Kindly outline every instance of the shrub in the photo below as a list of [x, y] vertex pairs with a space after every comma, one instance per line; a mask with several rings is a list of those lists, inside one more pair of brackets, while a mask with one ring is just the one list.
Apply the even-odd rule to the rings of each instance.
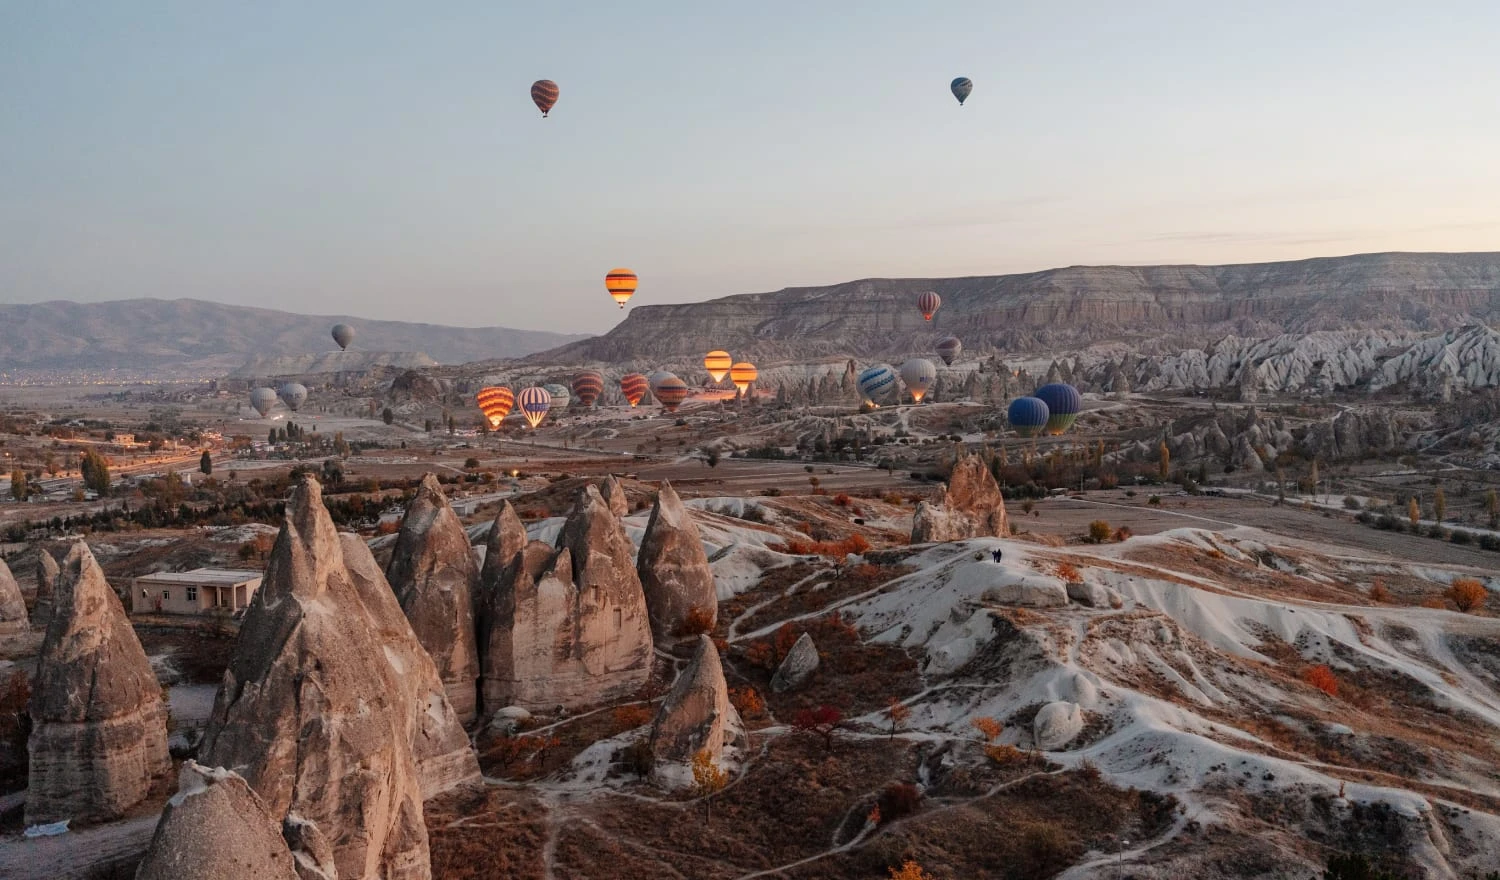
[[971, 720], [971, 724], [982, 737], [984, 742], [992, 742], [1002, 734], [1004, 727], [1002, 723], [993, 717], [978, 717]]
[[1056, 577], [1068, 582], [1078, 582], [1082, 580], [1082, 576], [1077, 566], [1067, 562], [1060, 562], [1053, 565], [1053, 572]]
[[746, 687], [741, 689], [731, 689], [729, 696], [731, 703], [743, 720], [758, 717], [765, 712], [765, 703], [763, 699], [753, 687]]
[[1391, 595], [1381, 580], [1377, 578], [1373, 584], [1370, 593], [1370, 600], [1381, 603], [1387, 603], [1391, 601]]
[[621, 732], [641, 727], [652, 720], [652, 713], [647, 707], [638, 705], [630, 705], [628, 706], [620, 706], [613, 710], [613, 720], [617, 731]]
[[936, 880], [933, 875], [928, 873], [916, 862], [910, 859], [906, 859], [899, 868], [892, 867], [888, 869], [891, 880]]
[[1500, 551], [1500, 537], [1492, 535], [1481, 535], [1478, 540], [1478, 544], [1482, 549], [1490, 551]]
[[1487, 600], [1487, 591], [1477, 579], [1461, 578], [1454, 581], [1444, 595], [1456, 605], [1460, 611], [1469, 612], [1481, 609]]
[[1345, 496], [1342, 503], [1344, 508], [1350, 510], [1361, 510], [1361, 504], [1359, 500], [1352, 496]]
[[1068, 866], [1077, 854], [1078, 847], [1058, 822], [1042, 821], [1024, 825], [1020, 831], [1021, 849], [1016, 867], [1021, 871], [1021, 876], [1034, 877], [1051, 876]]
[[805, 708], [800, 710], [793, 716], [792, 726], [795, 731], [815, 735], [822, 739], [826, 750], [831, 751], [834, 735], [844, 727], [843, 715], [836, 707], [822, 705], [815, 708]]
[[1115, 531], [1112, 539], [1116, 542], [1123, 542], [1128, 540], [1133, 536], [1133, 532], [1129, 526], [1120, 526]]
[[849, 495], [845, 493], [840, 493], [832, 497], [833, 503], [838, 506], [843, 507], [848, 507], [851, 503], [851, 499]]
[[1427, 597], [1419, 602], [1419, 607], [1441, 610], [1446, 609], [1446, 605], [1442, 599], [1437, 597]]
[[877, 808], [880, 812], [882, 823], [888, 823], [914, 813], [919, 809], [922, 798], [921, 791], [914, 785], [907, 783], [891, 783], [881, 793], [877, 802]]
[[1113, 535], [1113, 529], [1109, 522], [1101, 519], [1092, 521], [1089, 526], [1088, 538], [1093, 543], [1105, 543], [1109, 541]]
[[1461, 529], [1456, 529], [1451, 532], [1450, 542], [1454, 544], [1465, 545], [1472, 543], [1473, 537], [1470, 533]]
[[1161, 506], [1161, 498], [1156, 495], [1151, 495], [1148, 499], [1148, 505], [1153, 506]]
[[1327, 665], [1320, 664], [1304, 669], [1301, 675], [1304, 682], [1332, 697], [1338, 696], [1339, 685], [1336, 675]]
[[684, 620], [675, 629], [674, 634], [681, 637], [694, 636], [710, 632], [714, 629], [715, 615], [714, 609], [699, 607], [690, 609]]
[[1030, 759], [1027, 754], [1015, 746], [1000, 744], [989, 744], [984, 749], [984, 753], [989, 760], [1002, 767], [1018, 765], [1027, 763]]

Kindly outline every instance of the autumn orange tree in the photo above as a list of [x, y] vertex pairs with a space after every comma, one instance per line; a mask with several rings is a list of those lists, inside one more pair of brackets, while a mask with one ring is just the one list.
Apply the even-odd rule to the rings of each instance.
[[1327, 665], [1319, 664], [1305, 669], [1302, 674], [1302, 678], [1306, 683], [1330, 696], [1334, 697], [1338, 695], [1339, 685], [1336, 675]]
[[888, 738], [893, 738], [897, 728], [905, 723], [911, 715], [911, 709], [898, 699], [892, 699], [887, 709], [891, 724]]
[[741, 689], [731, 689], [729, 695], [731, 703], [742, 718], [747, 719], [758, 717], [764, 714], [766, 708], [764, 700], [753, 687], [746, 687]]
[[906, 859], [900, 868], [889, 868], [891, 880], [937, 880], [934, 876], [928, 873], [914, 860]]
[[691, 768], [694, 780], [694, 792], [704, 798], [707, 818], [711, 820], [711, 805], [710, 796], [720, 791], [727, 785], [729, 774], [718, 766], [713, 757], [707, 749], [703, 749], [694, 754], [691, 764]]
[[799, 732], [812, 734], [822, 738], [826, 750], [831, 751], [835, 733], [845, 726], [842, 714], [837, 708], [827, 705], [822, 705], [815, 708], [806, 708], [799, 710], [792, 718], [792, 728]]
[[1461, 578], [1453, 581], [1450, 587], [1445, 593], [1445, 597], [1453, 601], [1460, 611], [1469, 612], [1481, 609], [1487, 600], [1487, 592], [1483, 585], [1477, 579], [1467, 578]]

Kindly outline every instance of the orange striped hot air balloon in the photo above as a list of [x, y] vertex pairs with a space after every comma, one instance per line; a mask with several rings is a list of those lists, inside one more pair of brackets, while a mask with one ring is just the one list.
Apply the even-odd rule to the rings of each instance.
[[604, 383], [602, 374], [594, 370], [585, 370], [573, 378], [571, 385], [573, 396], [577, 399], [586, 407], [592, 407], [597, 399], [603, 393]]
[[674, 375], [670, 375], [658, 383], [654, 393], [658, 401], [667, 412], [675, 412], [680, 404], [686, 399], [689, 393], [688, 387], [682, 379]]
[[941, 299], [935, 292], [930, 291], [920, 294], [917, 300], [917, 304], [926, 321], [931, 321], [934, 314], [939, 308], [941, 304]]
[[492, 428], [498, 428], [514, 406], [514, 393], [510, 388], [503, 386], [483, 387], [477, 395], [477, 404], [488, 420]]
[[705, 357], [704, 365], [715, 383], [720, 383], [729, 372], [733, 363], [732, 357], [728, 352], [721, 350], [710, 351]]
[[643, 375], [638, 373], [631, 373], [622, 377], [620, 381], [621, 391], [632, 408], [636, 407], [644, 397], [648, 389], [649, 385], [647, 378]]
[[741, 395], [745, 393], [749, 385], [758, 378], [758, 372], [755, 366], [748, 362], [735, 363], [729, 373], [730, 379]]
[[606, 288], [610, 295], [619, 305], [623, 309], [626, 303], [634, 294], [638, 285], [638, 277], [632, 270], [624, 268], [616, 268], [609, 271], [605, 279]]
[[559, 94], [558, 84], [550, 80], [538, 80], [531, 86], [531, 95], [532, 99], [545, 118], [557, 101]]

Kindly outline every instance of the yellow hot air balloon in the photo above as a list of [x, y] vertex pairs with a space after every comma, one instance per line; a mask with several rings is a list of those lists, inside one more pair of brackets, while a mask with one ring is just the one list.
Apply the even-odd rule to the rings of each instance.
[[758, 371], [752, 363], [742, 362], [733, 365], [729, 373], [731, 380], [741, 395], [745, 393], [749, 385], [758, 378]]
[[704, 365], [715, 383], [720, 383], [729, 372], [733, 363], [731, 355], [727, 352], [722, 350], [710, 351], [705, 357]]
[[609, 271], [605, 279], [606, 288], [610, 295], [619, 305], [622, 310], [626, 303], [634, 294], [638, 285], [638, 277], [632, 270], [624, 268], [616, 268]]
[[503, 386], [483, 387], [477, 395], [477, 404], [488, 420], [492, 428], [498, 428], [512, 409], [514, 402], [514, 393], [509, 387]]

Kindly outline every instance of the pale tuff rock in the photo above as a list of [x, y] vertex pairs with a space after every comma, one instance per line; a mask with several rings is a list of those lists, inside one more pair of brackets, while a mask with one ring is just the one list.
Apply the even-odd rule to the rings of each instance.
[[24, 601], [19, 587], [5, 561], [0, 560], [0, 636], [28, 633], [30, 625]]
[[955, 463], [947, 485], [932, 502], [920, 502], [914, 516], [911, 543], [956, 541], [976, 537], [1008, 537], [1009, 527], [1002, 493], [982, 458], [973, 454], [965, 456]]
[[31, 617], [32, 624], [45, 630], [49, 625], [55, 605], [54, 595], [56, 582], [59, 575], [59, 567], [52, 555], [44, 548], [39, 548], [36, 572], [36, 597]]
[[344, 559], [358, 598], [362, 601], [388, 665], [388, 671], [404, 691], [408, 704], [409, 733], [424, 801], [452, 787], [480, 779], [478, 763], [463, 726], [449, 701], [432, 659], [419, 642], [366, 543], [356, 535], [342, 532], [339, 537]]
[[643, 587], [653, 635], [657, 644], [666, 644], [679, 634], [690, 613], [696, 610], [711, 630], [716, 620], [717, 598], [714, 580], [696, 524], [669, 483], [664, 482], [657, 496], [639, 552], [636, 569]]
[[448, 503], [434, 474], [427, 474], [404, 517], [386, 575], [419, 641], [432, 657], [455, 711], [465, 725], [475, 720], [479, 664], [476, 644], [472, 593], [478, 588], [478, 571], [464, 527]]
[[1038, 576], [1024, 576], [986, 589], [982, 595], [984, 601], [997, 604], [1028, 607], [1065, 607], [1068, 602], [1068, 594], [1063, 583], [1055, 579]]
[[819, 666], [820, 658], [810, 634], [804, 632], [799, 637], [774, 674], [771, 683], [772, 692], [780, 693], [799, 688], [809, 680]]
[[1076, 703], [1064, 701], [1056, 701], [1043, 706], [1038, 712], [1033, 721], [1033, 737], [1036, 748], [1043, 751], [1052, 751], [1061, 749], [1073, 740], [1083, 731], [1084, 719], [1080, 706]]
[[717, 650], [709, 636], [701, 634], [693, 659], [665, 697], [653, 723], [650, 744], [655, 764], [688, 764], [699, 751], [707, 751], [710, 758], [716, 762], [722, 757], [725, 746], [732, 743], [742, 732], [740, 721], [728, 698], [728, 689]]
[[390, 631], [376, 622], [361, 594], [374, 589], [367, 582], [362, 588], [346, 563], [344, 547], [323, 504], [318, 482], [305, 475], [293, 491], [263, 582], [248, 611], [206, 729], [200, 753], [205, 763], [228, 768], [242, 775], [276, 817], [294, 816], [313, 823], [329, 844], [340, 879], [429, 880], [428, 836], [422, 818], [422, 789], [411, 737], [414, 710], [396, 667], [407, 660], [383, 641]]
[[146, 797], [154, 780], [170, 771], [163, 693], [121, 604], [87, 546], [78, 541], [67, 556], [56, 586], [56, 608], [42, 646], [30, 707], [33, 728], [29, 742], [30, 764], [25, 816], [28, 825], [70, 819], [77, 821], [103, 821], [116, 818]]
[[611, 473], [603, 482], [601, 489], [601, 494], [612, 512], [619, 517], [626, 516], [629, 512], [629, 502], [623, 488], [615, 476]]
[[587, 486], [558, 536], [558, 550], [542, 564], [545, 547], [534, 541], [508, 565], [493, 596], [485, 658], [484, 705], [534, 708], [577, 707], [633, 693], [648, 677], [653, 654], [645, 597], [635, 569], [633, 548], [620, 523], [596, 488]]
[[224, 880], [228, 878], [252, 878], [270, 880], [296, 880], [292, 854], [282, 836], [280, 823], [240, 776], [224, 769], [204, 767], [189, 759], [181, 768], [178, 791], [163, 812], [150, 845], [136, 872], [136, 880]]
[[489, 603], [487, 599], [499, 585], [502, 573], [517, 554], [522, 552], [529, 542], [525, 527], [509, 500], [503, 502], [492, 524], [486, 544], [486, 550], [483, 567], [481, 571], [479, 598], [475, 604], [481, 616]]
[[1109, 603], [1108, 591], [1102, 586], [1091, 582], [1071, 581], [1066, 584], [1065, 590], [1068, 599], [1087, 606], [1097, 608], [1107, 607]]
[[282, 821], [282, 836], [294, 859], [298, 880], [338, 880], [339, 876], [332, 844], [315, 824], [295, 814], [290, 814]]

